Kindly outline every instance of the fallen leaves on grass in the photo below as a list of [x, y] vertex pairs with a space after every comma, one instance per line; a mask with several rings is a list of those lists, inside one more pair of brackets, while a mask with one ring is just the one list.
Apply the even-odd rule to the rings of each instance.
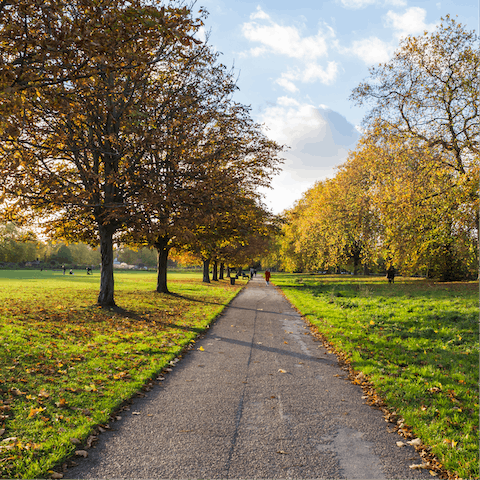
[[36, 408], [32, 407], [30, 410], [28, 417], [29, 418], [35, 417], [36, 416], [40, 413], [46, 410], [44, 407], [40, 407]]
[[452, 448], [456, 448], [456, 445], [459, 443], [453, 440], [445, 439], [443, 441], [444, 445], [445, 444]]

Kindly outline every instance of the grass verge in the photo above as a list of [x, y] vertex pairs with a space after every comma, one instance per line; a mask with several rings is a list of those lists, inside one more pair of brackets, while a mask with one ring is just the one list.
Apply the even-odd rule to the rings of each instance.
[[479, 367], [478, 282], [434, 283], [419, 279], [399, 279], [394, 285], [387, 284], [384, 278], [307, 275], [293, 274], [275, 274], [274, 282], [302, 314], [335, 349], [343, 354], [354, 370], [363, 373], [389, 411], [394, 413], [400, 425], [400, 433], [419, 438], [440, 461], [439, 469], [453, 478], [479, 478], [479, 439], [478, 435], [479, 417], [478, 376]]
[[99, 278], [82, 273], [71, 276], [49, 271], [0, 271], [0, 469], [2, 478], [44, 478], [53, 475], [52, 468], [79, 449], [70, 439], [76, 439], [85, 444], [94, 427], [108, 422], [111, 413], [135, 393], [202, 333], [238, 292], [246, 282], [239, 279], [234, 287], [227, 280], [204, 285], [201, 281], [201, 274], [169, 274], [169, 285], [173, 295], [154, 293], [155, 273], [137, 272], [116, 272], [116, 302], [121, 308], [106, 310], [93, 305], [97, 296]]

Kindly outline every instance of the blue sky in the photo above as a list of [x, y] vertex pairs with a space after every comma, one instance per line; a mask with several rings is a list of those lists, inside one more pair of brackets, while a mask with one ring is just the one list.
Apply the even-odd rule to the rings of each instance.
[[273, 189], [266, 192], [265, 202], [276, 214], [291, 207], [314, 182], [334, 175], [336, 166], [342, 163], [358, 139], [358, 128], [366, 112], [347, 99], [353, 89], [368, 76], [368, 66], [387, 61], [403, 36], [422, 34], [424, 30], [432, 31], [444, 15], [449, 14], [472, 30], [479, 32], [479, 0], [434, 1], [392, 0], [267, 0], [263, 1], [199, 0], [195, 6], [204, 6], [209, 13], [205, 26], [205, 32], [209, 32], [209, 43], [222, 54], [221, 61], [229, 67], [234, 66], [240, 90], [234, 97], [237, 101], [251, 106], [253, 119], [266, 125], [268, 135], [275, 140], [292, 148], [284, 155], [287, 160], [281, 173], [273, 181]]

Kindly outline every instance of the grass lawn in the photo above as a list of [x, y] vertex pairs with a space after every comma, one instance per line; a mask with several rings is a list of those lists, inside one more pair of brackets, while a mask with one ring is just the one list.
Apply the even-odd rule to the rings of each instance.
[[479, 403], [478, 379], [479, 363], [478, 282], [435, 283], [419, 279], [397, 278], [395, 284], [388, 284], [385, 278], [373, 277], [329, 276], [297, 274], [274, 274], [273, 281], [296, 307], [339, 352], [343, 352], [355, 371], [364, 373], [390, 412], [395, 412], [403, 432], [419, 438], [429, 447], [451, 477], [478, 478], [479, 446], [478, 428], [479, 424]]
[[[115, 272], [115, 282], [117, 309], [102, 309], [95, 306], [99, 285], [99, 272], [87, 276], [84, 271], [64, 276], [61, 271], [0, 271], [0, 474], [2, 478], [44, 478], [52, 475], [52, 468], [84, 445], [95, 426], [106, 424], [115, 408], [138, 391], [202, 332], [247, 282], [238, 279], [234, 287], [227, 280], [203, 285], [201, 273], [175, 273], [169, 275], [169, 287], [174, 295], [155, 294], [156, 274], [149, 272]], [[80, 446], [72, 443], [71, 438], [80, 440]]]

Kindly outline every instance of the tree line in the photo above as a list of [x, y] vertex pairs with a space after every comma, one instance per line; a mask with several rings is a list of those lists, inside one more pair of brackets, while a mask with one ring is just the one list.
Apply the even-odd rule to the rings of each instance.
[[209, 265], [237, 261], [240, 257], [253, 256], [261, 249], [275, 221], [260, 201], [259, 188], [267, 186], [279, 167], [282, 146], [268, 139], [250, 116], [249, 108], [234, 101], [232, 96], [237, 88], [233, 73], [220, 63], [217, 52], [196, 37], [206, 15], [202, 8], [197, 13], [182, 3], [139, 0], [73, 0], [69, 2], [40, 2], [32, 0], [5, 0], [0, 5], [0, 135], [1, 210], [3, 219], [23, 224], [34, 221], [52, 238], [101, 246], [101, 275], [98, 305], [114, 306], [113, 244], [154, 247], [158, 253], [158, 292], [168, 292], [166, 273], [168, 254], [173, 247], [177, 252], [190, 252], [204, 261], [204, 281], [209, 281]]
[[480, 130], [479, 118], [480, 62], [477, 36], [448, 16], [433, 33], [403, 39], [390, 62], [370, 68], [370, 76], [353, 91], [351, 98], [359, 104], [370, 106], [370, 111], [364, 120], [362, 138], [333, 178], [318, 182], [306, 192], [293, 208], [284, 212], [284, 222], [281, 233], [272, 244], [267, 261], [270, 265], [290, 271], [336, 271], [347, 269], [356, 274], [375, 270], [383, 271], [391, 266], [407, 274], [418, 274], [445, 280], [476, 278], [478, 274], [479, 178], [480, 156], [479, 150]]

